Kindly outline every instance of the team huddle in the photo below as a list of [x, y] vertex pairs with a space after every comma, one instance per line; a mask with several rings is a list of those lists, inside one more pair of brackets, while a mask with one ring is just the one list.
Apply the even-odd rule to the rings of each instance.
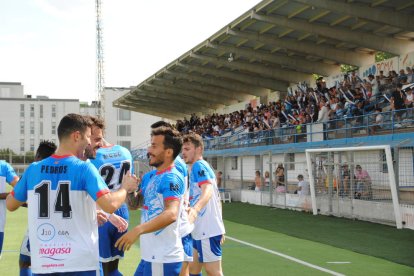
[[[54, 275], [122, 275], [118, 268], [118, 262], [139, 238], [140, 242], [141, 260], [134, 275], [201, 275], [203, 266], [208, 275], [222, 275], [221, 260], [221, 248], [225, 231], [222, 219], [221, 203], [214, 172], [208, 163], [202, 159], [203, 143], [201, 136], [191, 134], [183, 137], [168, 123], [161, 121], [152, 125], [151, 144], [148, 149], [149, 164], [155, 168], [139, 179], [134, 175], [133, 162], [130, 152], [126, 148], [108, 143], [103, 136], [105, 125], [100, 118], [69, 113], [60, 122], [58, 128], [59, 146], [54, 148], [50, 143], [38, 148], [35, 162], [28, 167], [19, 181], [11, 175], [5, 181], [16, 185], [6, 200], [7, 209], [11, 211], [27, 204], [28, 214], [28, 235], [22, 243], [20, 261], [21, 275], [49, 274]], [[131, 211], [141, 207], [141, 223], [128, 231], [129, 212], [127, 204]]]

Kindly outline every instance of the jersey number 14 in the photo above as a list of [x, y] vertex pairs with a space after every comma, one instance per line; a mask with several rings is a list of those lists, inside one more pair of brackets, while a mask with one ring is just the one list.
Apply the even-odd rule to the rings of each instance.
[[[58, 181], [57, 193], [56, 198], [54, 206], [54, 212], [61, 212], [63, 218], [71, 218], [72, 209], [70, 204], [69, 189], [70, 181]], [[39, 201], [39, 211], [38, 218], [50, 218], [49, 208], [50, 194], [50, 189], [51, 181], [43, 181], [36, 186], [34, 190], [37, 195], [38, 193]]]

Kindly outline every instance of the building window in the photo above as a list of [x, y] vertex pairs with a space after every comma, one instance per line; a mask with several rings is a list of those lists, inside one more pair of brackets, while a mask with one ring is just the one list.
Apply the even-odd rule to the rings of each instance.
[[34, 116], [34, 108], [35, 110], [34, 104], [30, 104], [30, 117], [33, 118]]
[[25, 113], [24, 110], [25, 112], [24, 108], [24, 104], [20, 104], [20, 117], [25, 117]]
[[42, 135], [43, 135], [43, 122], [39, 122], [39, 134]]
[[34, 151], [34, 139], [30, 139], [30, 151]]
[[43, 106], [42, 103], [39, 107], [39, 118], [43, 118]]
[[56, 122], [52, 122], [51, 127], [51, 134], [56, 135]]
[[295, 170], [295, 153], [287, 153], [287, 162], [288, 162], [287, 166], [288, 170]]
[[25, 143], [24, 139], [20, 139], [20, 152], [24, 152], [25, 150]]
[[118, 120], [122, 121], [131, 120], [131, 111], [122, 109], [118, 109]]
[[30, 124], [30, 134], [33, 135], [35, 131], [34, 128], [34, 121], [31, 121]]
[[53, 119], [54, 118], [56, 117], [56, 105], [54, 104], [51, 106], [52, 110], [52, 115], [51, 113]]
[[118, 125], [117, 136], [131, 136], [131, 125]]
[[237, 170], [238, 168], [238, 157], [236, 156], [232, 157], [231, 158], [231, 170]]
[[24, 135], [25, 132], [24, 131], [25, 128], [24, 121], [21, 121], [20, 124], [20, 134], [23, 135]]
[[117, 144], [126, 148], [129, 150], [131, 149], [131, 141], [118, 141], [118, 142]]
[[212, 157], [211, 161], [211, 165], [214, 170], [217, 170], [217, 157]]

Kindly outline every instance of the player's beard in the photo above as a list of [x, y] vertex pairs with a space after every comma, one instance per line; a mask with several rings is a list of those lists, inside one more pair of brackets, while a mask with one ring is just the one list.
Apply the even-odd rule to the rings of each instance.
[[[164, 161], [162, 160], [156, 159], [155, 156], [151, 156], [150, 154], [150, 158], [149, 165], [157, 168], [161, 166], [162, 164], [163, 166]], [[151, 158], [152, 157], [155, 159], [152, 163]]]
[[96, 152], [90, 147], [86, 147], [85, 151], [84, 152], [85, 157], [88, 159], [95, 159], [96, 157]]

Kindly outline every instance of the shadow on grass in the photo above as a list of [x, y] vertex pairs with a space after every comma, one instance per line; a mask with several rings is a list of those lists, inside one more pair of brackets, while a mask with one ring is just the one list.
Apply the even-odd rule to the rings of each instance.
[[252, 205], [243, 203], [233, 202], [232, 204], [223, 204], [223, 214], [225, 220], [256, 227], [288, 235], [299, 238], [318, 242], [364, 254], [373, 256], [409, 266], [414, 267], [414, 231], [406, 229], [399, 230], [392, 226], [384, 225], [361, 221], [320, 215], [315, 216], [310, 213], [271, 208], [263, 206]]

